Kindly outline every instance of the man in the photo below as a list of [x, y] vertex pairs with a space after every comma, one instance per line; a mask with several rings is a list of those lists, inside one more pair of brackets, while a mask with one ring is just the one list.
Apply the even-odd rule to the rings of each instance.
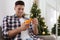
[[2, 30], [3, 34], [5, 40], [16, 40], [14, 39], [19, 40], [21, 40], [21, 32], [26, 30], [29, 29], [29, 27], [26, 26], [30, 26], [30, 28], [31, 30], [29, 31], [33, 31], [31, 32], [36, 35], [38, 34], [38, 30], [37, 25], [38, 25], [38, 21], [35, 17], [32, 21], [32, 28], [30, 24], [21, 23], [23, 24], [19, 23], [22, 22], [18, 20], [22, 18], [24, 19], [28, 19], [23, 16], [24, 14], [24, 9], [25, 5], [23, 1], [17, 1], [16, 0], [14, 9], [16, 13], [16, 14], [12, 16], [8, 16], [4, 17], [3, 22]]

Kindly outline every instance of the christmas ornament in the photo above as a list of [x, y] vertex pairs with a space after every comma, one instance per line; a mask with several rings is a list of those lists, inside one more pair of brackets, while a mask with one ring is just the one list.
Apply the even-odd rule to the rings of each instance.
[[45, 34], [44, 30], [42, 33], [43, 34]]
[[48, 27], [43, 27], [46, 28]]

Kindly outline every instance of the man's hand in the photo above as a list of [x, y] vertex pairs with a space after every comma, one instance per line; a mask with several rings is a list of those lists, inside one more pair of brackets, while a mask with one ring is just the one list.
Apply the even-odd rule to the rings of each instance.
[[23, 23], [21, 26], [13, 30], [9, 30], [8, 33], [8, 35], [10, 38], [13, 37], [22, 31], [24, 31], [29, 28], [29, 24], [27, 24]]
[[21, 30], [24, 31], [29, 28], [30, 24], [28, 24], [22, 23], [21, 26]]
[[32, 20], [32, 24], [35, 26], [39, 25], [38, 24], [38, 22], [37, 18], [35, 18]]
[[33, 32], [36, 36], [38, 33], [38, 22], [37, 18], [34, 18], [32, 21], [33, 28]]

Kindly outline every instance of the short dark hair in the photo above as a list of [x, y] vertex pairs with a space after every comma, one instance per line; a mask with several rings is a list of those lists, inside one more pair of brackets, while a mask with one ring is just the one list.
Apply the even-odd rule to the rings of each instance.
[[15, 4], [15, 6], [20, 5], [24, 5], [25, 7], [25, 3], [22, 1], [16, 1]]

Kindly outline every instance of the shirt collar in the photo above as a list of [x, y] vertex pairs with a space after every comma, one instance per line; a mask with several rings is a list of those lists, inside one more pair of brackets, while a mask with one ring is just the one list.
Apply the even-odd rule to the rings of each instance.
[[[14, 16], [15, 18], [19, 18], [15, 13]], [[26, 17], [21, 17], [24, 18]]]

